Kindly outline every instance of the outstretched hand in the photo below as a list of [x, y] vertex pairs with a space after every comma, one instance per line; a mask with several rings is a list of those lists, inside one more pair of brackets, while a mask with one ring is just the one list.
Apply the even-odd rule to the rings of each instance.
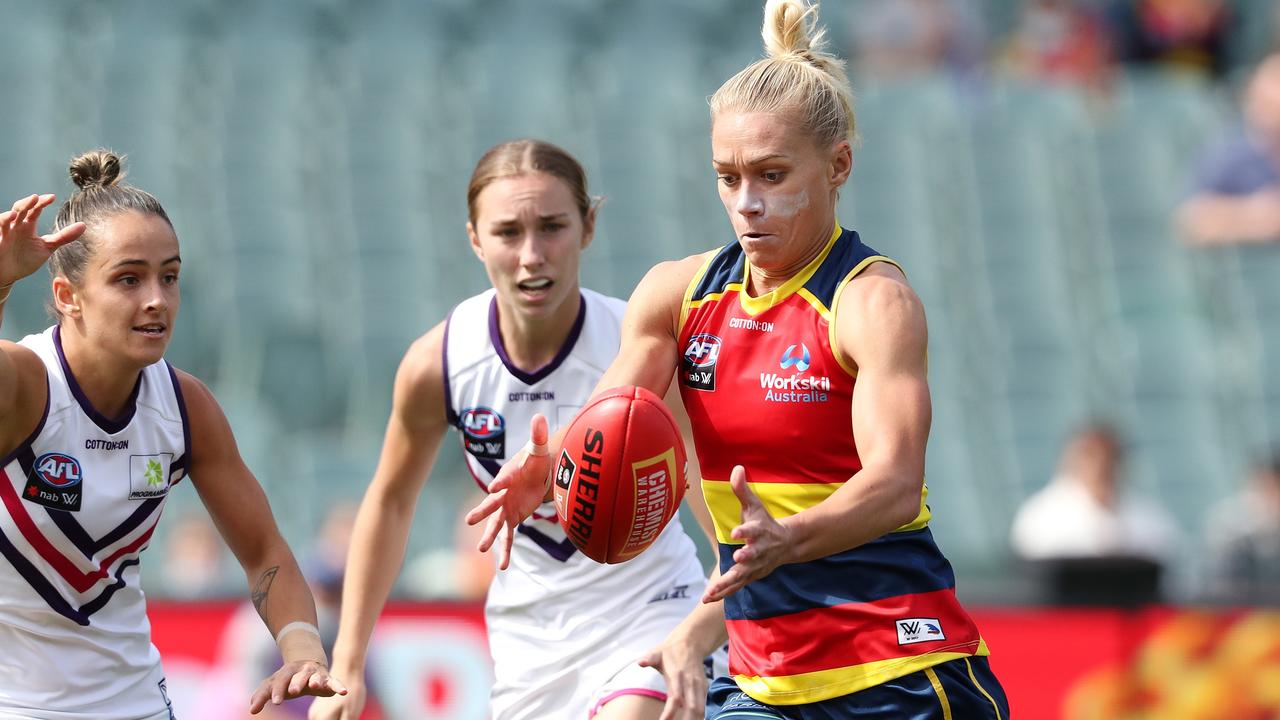
[[37, 271], [58, 247], [73, 241], [81, 236], [86, 228], [85, 223], [74, 223], [55, 233], [43, 237], [38, 234], [37, 226], [41, 212], [56, 200], [53, 194], [29, 196], [14, 203], [11, 210], [0, 213], [0, 289]]
[[703, 657], [694, 656], [690, 644], [674, 642], [669, 638], [660, 645], [646, 652], [639, 661], [640, 666], [654, 668], [663, 674], [667, 688], [667, 698], [659, 720], [700, 720], [704, 717], [706, 697], [709, 683]]
[[749, 583], [766, 576], [785, 561], [791, 545], [790, 530], [770, 515], [768, 511], [749, 485], [748, 476], [744, 466], [734, 466], [729, 482], [742, 507], [742, 523], [731, 531], [731, 537], [745, 542], [733, 554], [734, 565], [708, 586], [701, 600], [705, 603], [716, 602], [739, 590]]
[[548, 447], [549, 431], [546, 417], [536, 413], [531, 421], [529, 444], [504, 465], [489, 487], [489, 495], [466, 515], [466, 521], [470, 526], [489, 518], [477, 549], [486, 553], [499, 538], [499, 568], [505, 570], [508, 566], [516, 527], [533, 513], [546, 498], [551, 477], [552, 463]]
[[287, 662], [271, 676], [263, 681], [252, 695], [250, 703], [250, 714], [258, 714], [269, 702], [277, 705], [284, 701], [307, 695], [322, 697], [347, 694], [347, 688], [339, 681], [330, 675], [325, 665], [316, 660]]

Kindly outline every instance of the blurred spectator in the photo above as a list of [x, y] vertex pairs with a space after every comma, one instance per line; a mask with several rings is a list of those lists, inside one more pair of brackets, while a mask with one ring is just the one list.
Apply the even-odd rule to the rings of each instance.
[[856, 13], [852, 31], [854, 46], [852, 55], [856, 70], [878, 78], [893, 79], [946, 71], [962, 75], [978, 70], [984, 60], [985, 42], [981, 18], [976, 15], [976, 5], [962, 0], [871, 0]]
[[1105, 26], [1096, 13], [1078, 4], [1078, 0], [1030, 0], [1024, 6], [1003, 54], [1003, 62], [1015, 74], [1039, 80], [1077, 85], [1103, 90], [1108, 84], [1111, 66]]
[[188, 512], [174, 519], [169, 529], [168, 541], [161, 545], [163, 558], [159, 566], [157, 594], [180, 599], [203, 599], [241, 595], [247, 592], [246, 580], [233, 562], [222, 540], [207, 514], [202, 510]]
[[1208, 565], [1211, 592], [1214, 598], [1231, 602], [1280, 603], [1280, 452], [1254, 470], [1248, 483], [1235, 495], [1223, 501], [1211, 511], [1206, 530], [1209, 556]]
[[1012, 543], [1017, 554], [1025, 559], [1042, 560], [1061, 558], [1095, 558], [1115, 556], [1144, 558], [1158, 562], [1165, 560], [1174, 550], [1175, 537], [1172, 522], [1152, 498], [1130, 498], [1121, 487], [1123, 449], [1116, 433], [1107, 426], [1093, 425], [1081, 430], [1068, 442], [1057, 473], [1048, 485], [1030, 497], [1017, 512], [1012, 529]]
[[1179, 209], [1178, 220], [1182, 233], [1192, 242], [1205, 243], [1273, 241], [1280, 239], [1280, 53], [1263, 61], [1247, 85], [1243, 105], [1244, 126], [1210, 151], [1202, 161], [1194, 181], [1192, 193]]
[[1110, 14], [1111, 35], [1116, 58], [1123, 63], [1154, 65], [1177, 70], [1189, 71], [1216, 78], [1223, 78], [1229, 70], [1229, 42], [1232, 23], [1231, 12], [1226, 0], [1114, 0]]

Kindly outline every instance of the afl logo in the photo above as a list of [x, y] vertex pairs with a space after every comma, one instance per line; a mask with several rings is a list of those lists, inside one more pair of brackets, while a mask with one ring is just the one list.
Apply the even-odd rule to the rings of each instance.
[[716, 366], [721, 349], [721, 339], [717, 336], [706, 333], [700, 333], [690, 337], [682, 358], [681, 377], [685, 386], [694, 389], [706, 391], [715, 391], [715, 382]]
[[82, 479], [81, 465], [75, 458], [59, 453], [48, 453], [38, 457], [34, 464], [34, 473], [39, 480], [51, 488], [64, 489], [73, 487], [79, 484]]
[[707, 368], [715, 365], [721, 348], [721, 339], [714, 335], [702, 333], [691, 337], [684, 354], [685, 359], [690, 368]]
[[501, 434], [504, 429], [504, 421], [501, 415], [490, 409], [481, 407], [465, 410], [461, 417], [461, 422], [464, 430], [470, 437], [482, 440], [492, 438]]
[[799, 351], [797, 353], [797, 344], [790, 345], [784, 352], [780, 360], [780, 367], [785, 370], [793, 366], [800, 372], [804, 372], [809, 369], [811, 360], [808, 348], [802, 343], [798, 345]]

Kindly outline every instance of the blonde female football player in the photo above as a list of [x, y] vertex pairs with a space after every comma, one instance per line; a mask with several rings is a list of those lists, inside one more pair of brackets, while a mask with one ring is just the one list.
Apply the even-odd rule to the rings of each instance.
[[[374, 625], [402, 561], [416, 501], [448, 428], [458, 429], [468, 469], [483, 489], [502, 466], [531, 440], [546, 443], [547, 418], [559, 426], [583, 405], [618, 350], [624, 302], [579, 287], [579, 258], [593, 238], [596, 213], [581, 165], [564, 150], [543, 141], [521, 140], [493, 146], [478, 162], [468, 188], [469, 221], [467, 228], [472, 250], [484, 265], [493, 288], [459, 303], [446, 319], [413, 344], [404, 357], [395, 382], [393, 406], [378, 467], [358, 514], [348, 561], [334, 669], [351, 684], [351, 695], [314, 703], [311, 719], [356, 720], [362, 705], [365, 654]], [[550, 502], [540, 502], [529, 517], [512, 527], [512, 547], [487, 595], [486, 616], [496, 679], [491, 698], [494, 720], [618, 718], [658, 718], [669, 690], [661, 672], [636, 663], [692, 610], [706, 582], [691, 541], [674, 521], [642, 555], [623, 565], [600, 565], [578, 552], [562, 531]], [[705, 684], [703, 660], [710, 652], [668, 672], [674, 684]]]
[[[715, 522], [721, 562], [699, 608], [648, 660], [658, 665], [712, 646], [727, 623], [732, 678], [716, 679], [708, 699], [710, 717], [822, 720], [861, 718], [1008, 718], [1004, 696], [987, 663], [985, 642], [954, 596], [954, 573], [932, 539], [922, 479], [931, 412], [926, 370], [927, 333], [922, 305], [896, 264], [865, 245], [857, 232], [840, 227], [835, 214], [837, 198], [851, 171], [854, 122], [849, 86], [840, 61], [822, 50], [814, 7], [805, 0], [768, 0], [763, 32], [768, 56], [731, 77], [711, 98], [713, 167], [736, 240], [708, 253], [658, 265], [641, 281], [628, 306], [621, 349], [599, 388], [636, 384], [664, 395], [675, 371], [692, 426], [707, 503]], [[508, 529], [528, 515], [546, 493], [558, 441], [517, 455], [491, 486], [490, 497], [468, 515], [473, 523], [490, 516], [481, 547], [509, 544]], [[671, 709], [670, 716], [701, 717], [697, 710]]]
[[0, 649], [0, 719], [160, 720], [174, 717], [158, 652], [151, 642], [138, 566], [173, 486], [188, 476], [247, 574], [254, 604], [280, 646], [285, 663], [252, 694], [250, 711], [303, 694], [327, 695], [346, 690], [329, 672], [317, 632], [313, 599], [289, 549], [278, 532], [263, 491], [240, 458], [232, 433], [216, 401], [203, 383], [163, 361], [179, 308], [180, 253], [176, 233], [160, 203], [146, 192], [121, 183], [121, 159], [108, 151], [93, 151], [71, 161], [70, 173], [78, 189], [60, 209], [51, 235], [39, 236], [36, 223], [54, 195], [28, 196], [0, 215], [0, 314], [14, 284], [49, 262], [56, 325], [17, 343], [0, 341]]

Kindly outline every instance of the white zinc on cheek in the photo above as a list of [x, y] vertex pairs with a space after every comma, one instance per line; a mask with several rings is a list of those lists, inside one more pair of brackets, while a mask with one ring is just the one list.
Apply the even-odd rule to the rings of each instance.
[[788, 218], [794, 217], [810, 205], [810, 198], [806, 189], [792, 194], [771, 197], [766, 210], [766, 215]]

